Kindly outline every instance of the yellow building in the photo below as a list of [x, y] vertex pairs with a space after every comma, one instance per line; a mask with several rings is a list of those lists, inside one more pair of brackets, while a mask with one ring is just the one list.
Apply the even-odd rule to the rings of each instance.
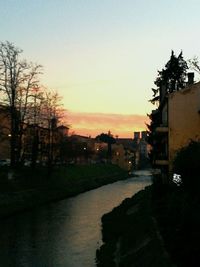
[[151, 159], [154, 167], [160, 169], [163, 176], [163, 179], [168, 178], [168, 173], [172, 170], [173, 162], [177, 152], [182, 148], [188, 145], [191, 140], [198, 141], [200, 140], [200, 82], [193, 84], [194, 73], [188, 73], [188, 81], [186, 84], [185, 88], [178, 91], [171, 92], [169, 93], [166, 89], [165, 93], [162, 93], [162, 86], [160, 89], [160, 100], [159, 107], [151, 112], [151, 118], [153, 122], [153, 133], [151, 137], [152, 147], [152, 151]]
[[189, 144], [190, 140], [200, 140], [200, 82], [190, 85], [183, 89], [179, 91], [174, 92], [168, 95], [168, 129], [169, 127], [168, 136], [169, 161], [169, 166], [171, 169], [172, 162], [177, 151], [181, 148]]
[[129, 150], [125, 150], [124, 146], [121, 144], [113, 144], [112, 147], [112, 163], [117, 165], [122, 168], [128, 171], [131, 171], [132, 168], [131, 153]]

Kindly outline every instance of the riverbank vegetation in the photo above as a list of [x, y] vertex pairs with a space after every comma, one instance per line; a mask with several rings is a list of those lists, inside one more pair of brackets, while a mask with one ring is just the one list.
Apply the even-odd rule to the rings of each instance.
[[109, 164], [95, 164], [91, 165], [75, 165], [54, 167], [51, 171], [51, 173], [48, 172], [48, 168], [37, 168], [33, 170], [30, 168], [23, 168], [16, 171], [14, 179], [8, 180], [7, 174], [8, 170], [5, 168], [0, 170], [0, 216], [6, 216], [18, 211], [27, 209], [44, 204], [45, 203], [73, 196], [78, 194], [118, 180], [127, 178], [128, 176], [127, 172], [115, 165]]
[[155, 188], [156, 196], [154, 191], [153, 197], [153, 201], [154, 215], [158, 223], [159, 230], [164, 240], [165, 246], [171, 257], [173, 261], [178, 267], [199, 266], [200, 264], [200, 247], [199, 243], [200, 237], [200, 231], [199, 227], [200, 223], [200, 201], [199, 196], [195, 195], [192, 196], [183, 190], [183, 187], [179, 187], [175, 185], [163, 185], [159, 187], [159, 192]]

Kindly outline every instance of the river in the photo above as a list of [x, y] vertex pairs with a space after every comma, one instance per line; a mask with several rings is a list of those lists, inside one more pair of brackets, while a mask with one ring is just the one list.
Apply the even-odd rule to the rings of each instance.
[[130, 197], [151, 183], [150, 171], [137, 171], [138, 177], [131, 178], [126, 180], [120, 181], [86, 192], [74, 197], [70, 198], [27, 212], [5, 219], [0, 222], [0, 266], [5, 267], [95, 267], [95, 254], [96, 250], [101, 244], [101, 219], [102, 215], [110, 211], [121, 203], [125, 198]]

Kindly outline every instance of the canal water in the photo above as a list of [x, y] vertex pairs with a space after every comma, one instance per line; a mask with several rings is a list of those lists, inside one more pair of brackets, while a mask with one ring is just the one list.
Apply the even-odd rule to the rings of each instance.
[[5, 267], [95, 267], [95, 256], [96, 250], [101, 244], [101, 219], [102, 215], [110, 211], [121, 203], [126, 198], [131, 196], [151, 183], [150, 171], [138, 171], [136, 177], [106, 185], [71, 198], [54, 203], [38, 209], [11, 217], [0, 222], [0, 266]]

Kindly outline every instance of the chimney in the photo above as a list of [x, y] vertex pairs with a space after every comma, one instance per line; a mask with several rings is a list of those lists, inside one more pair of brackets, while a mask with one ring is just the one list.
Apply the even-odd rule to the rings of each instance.
[[188, 76], [188, 85], [190, 85], [194, 84], [194, 72], [191, 72], [187, 74]]

